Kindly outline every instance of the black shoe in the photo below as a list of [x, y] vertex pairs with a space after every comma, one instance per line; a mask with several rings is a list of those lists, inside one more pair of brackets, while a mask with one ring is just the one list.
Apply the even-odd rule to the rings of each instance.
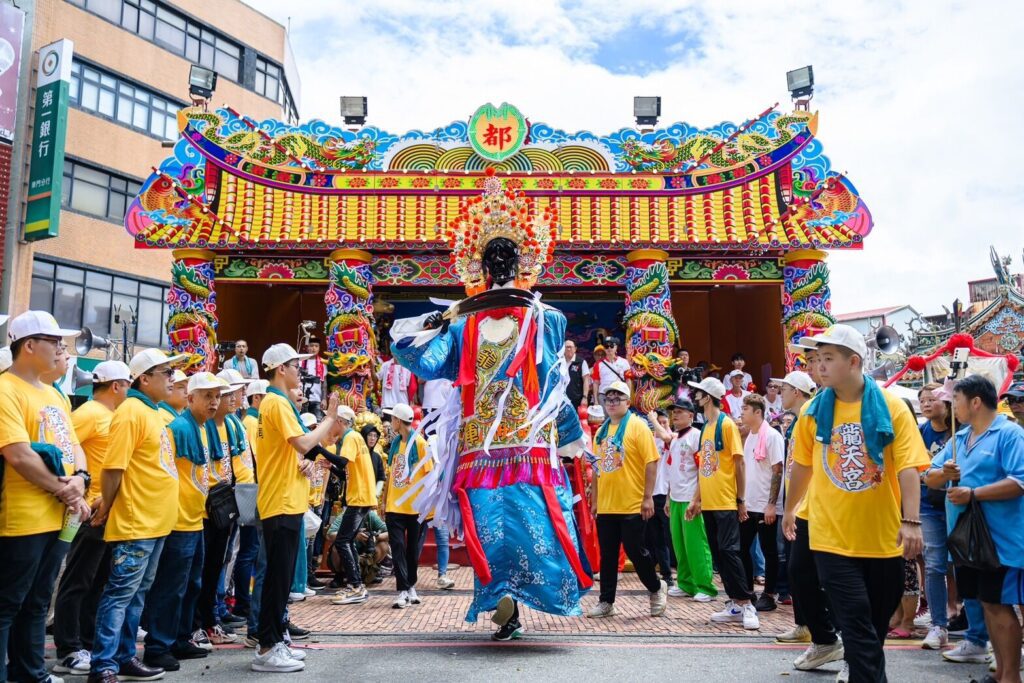
[[519, 638], [526, 630], [518, 619], [512, 619], [507, 622], [492, 634], [492, 640], [497, 641], [508, 641]]
[[307, 585], [309, 588], [314, 590], [321, 589], [327, 585], [325, 581], [318, 579], [315, 575], [311, 574], [307, 576]]
[[308, 638], [311, 632], [308, 630], [298, 627], [289, 621], [286, 625], [288, 633], [292, 640], [300, 640]]
[[[222, 630], [227, 634], [232, 635], [237, 634], [232, 625], [222, 621], [219, 624]], [[241, 625], [241, 623], [248, 623], [246, 622], [242, 622], [233, 626]]]
[[155, 669], [162, 669], [165, 671], [178, 671], [180, 668], [180, 662], [171, 654], [167, 652], [161, 654], [151, 655], [145, 655], [143, 659], [145, 666]]
[[953, 618], [949, 620], [948, 627], [948, 633], [951, 635], [963, 635], [968, 630], [968, 623], [967, 618], [962, 608], [961, 611]]
[[163, 669], [157, 668], [151, 668], [144, 665], [137, 657], [133, 657], [130, 661], [124, 664], [120, 665], [117, 676], [119, 680], [130, 681], [147, 681], [156, 680], [162, 678], [165, 673]]
[[229, 613], [221, 619], [222, 625], [234, 627], [247, 623], [247, 618], [237, 615]]
[[349, 587], [346, 581], [340, 581], [337, 579], [333, 579], [328, 585], [327, 587], [332, 590], [336, 590], [345, 589]]
[[173, 647], [171, 651], [172, 656], [178, 660], [187, 660], [204, 658], [208, 655], [208, 651], [187, 641], [184, 645]]
[[118, 683], [118, 678], [116, 673], [108, 670], [96, 673], [90, 673], [87, 679], [87, 683]]
[[755, 609], [760, 612], [777, 610], [777, 606], [776, 602], [770, 594], [766, 593], [762, 593], [755, 603]]

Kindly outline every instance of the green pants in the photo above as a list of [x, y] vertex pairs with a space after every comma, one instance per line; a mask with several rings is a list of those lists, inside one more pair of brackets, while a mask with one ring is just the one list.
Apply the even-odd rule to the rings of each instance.
[[690, 596], [701, 593], [716, 597], [718, 592], [713, 582], [713, 571], [711, 554], [702, 516], [698, 515], [690, 522], [684, 518], [689, 503], [670, 500], [670, 526], [672, 541], [677, 562], [677, 586]]

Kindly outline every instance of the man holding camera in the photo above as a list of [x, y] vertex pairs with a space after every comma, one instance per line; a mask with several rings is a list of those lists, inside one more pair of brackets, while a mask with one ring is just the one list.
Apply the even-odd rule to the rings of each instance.
[[312, 336], [306, 344], [306, 353], [310, 356], [300, 363], [300, 371], [303, 394], [306, 400], [303, 410], [314, 414], [320, 419], [323, 415], [321, 408], [323, 386], [326, 379], [326, 367], [320, 356], [320, 342], [318, 338]]

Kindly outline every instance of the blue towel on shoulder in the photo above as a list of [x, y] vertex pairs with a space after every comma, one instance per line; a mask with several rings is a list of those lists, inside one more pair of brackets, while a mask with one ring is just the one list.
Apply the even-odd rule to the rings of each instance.
[[[870, 376], [864, 375], [865, 387], [861, 404], [861, 424], [869, 457], [878, 465], [883, 464], [884, 448], [894, 441], [894, 430], [890, 413], [882, 390]], [[836, 395], [832, 388], [823, 388], [816, 394], [805, 414], [814, 418], [816, 423], [816, 441], [826, 444], [830, 442], [833, 428]]]

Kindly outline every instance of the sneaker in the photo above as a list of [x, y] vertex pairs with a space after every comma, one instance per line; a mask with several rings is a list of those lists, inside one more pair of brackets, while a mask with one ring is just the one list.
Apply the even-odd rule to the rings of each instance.
[[674, 586], [669, 587], [667, 594], [670, 597], [688, 597], [690, 595], [677, 586], [673, 585]]
[[498, 629], [491, 637], [493, 641], [508, 641], [519, 638], [526, 630], [518, 619], [511, 619]]
[[301, 671], [305, 668], [304, 662], [292, 659], [289, 649], [282, 643], [277, 643], [265, 653], [260, 654], [258, 648], [251, 665], [251, 670], [259, 672], [266, 672], [285, 673]]
[[945, 660], [958, 663], [986, 663], [988, 660], [988, 648], [984, 645], [980, 645], [964, 639], [953, 648], [942, 652], [942, 656]]
[[43, 683], [65, 683], [63, 678], [56, 676], [51, 674], [45, 679]]
[[[155, 669], [160, 669], [171, 672], [180, 670], [180, 663], [178, 659], [169, 652], [165, 652], [157, 655], [147, 655], [143, 658], [143, 662], [147, 667]], [[203, 650], [203, 656], [206, 657], [206, 652]]]
[[712, 602], [715, 598], [714, 596], [701, 592], [699, 592], [692, 597], [695, 602], [704, 603]]
[[365, 603], [368, 599], [368, 592], [364, 586], [360, 586], [340, 594], [332, 600], [332, 604], [340, 605], [344, 605]]
[[664, 614], [667, 606], [667, 595], [668, 587], [666, 582], [662, 580], [658, 591], [650, 594], [650, 612], [651, 616], [660, 616]]
[[837, 640], [835, 643], [824, 645], [816, 644], [812, 643], [794, 662], [794, 668], [803, 671], [810, 671], [818, 668], [825, 664], [843, 659], [844, 655], [844, 647], [841, 640]]
[[[188, 660], [204, 658], [209, 654], [207, 650], [196, 646], [192, 642], [188, 642], [180, 647], [172, 647], [170, 654], [177, 660]], [[171, 670], [164, 666], [159, 665], [167, 670]]]
[[228, 644], [237, 642], [238, 638], [235, 634], [229, 634], [219, 624], [211, 628], [206, 630], [208, 637], [212, 645]]
[[288, 652], [289, 656], [293, 659], [297, 661], [304, 662], [306, 658], [306, 653], [303, 649], [288, 647], [286, 645]]
[[204, 629], [198, 629], [192, 633], [190, 641], [192, 644], [209, 652], [213, 650], [213, 645]]
[[494, 613], [491, 618], [492, 622], [499, 626], [503, 626], [515, 616], [516, 612], [516, 605], [514, 600], [508, 595], [504, 595], [499, 599]]
[[930, 628], [932, 625], [932, 621], [931, 617], [930, 612], [926, 612], [915, 617], [913, 623], [916, 628]]
[[407, 591], [402, 591], [392, 605], [392, 609], [406, 609], [409, 605], [409, 597]]
[[340, 590], [344, 591], [349, 589], [347, 582], [338, 579], [334, 579], [328, 584], [327, 588], [331, 590]]
[[784, 644], [793, 643], [811, 643], [811, 635], [808, 627], [801, 625], [796, 625], [790, 630], [776, 636], [775, 642]]
[[710, 621], [714, 623], [744, 622], [744, 612], [742, 608], [734, 603], [733, 601], [729, 600], [722, 611], [714, 613], [710, 616]]
[[245, 648], [259, 648], [259, 642], [257, 637], [253, 635], [247, 635], [242, 643]]
[[307, 587], [304, 592], [305, 597], [312, 597], [316, 596], [317, 592]]
[[289, 620], [286, 624], [285, 632], [286, 640], [303, 640], [309, 637], [311, 632], [310, 630], [299, 627]]
[[288, 596], [288, 602], [293, 603], [300, 602], [305, 600], [306, 596], [304, 592], [290, 592]]
[[948, 635], [964, 635], [968, 628], [968, 624], [966, 616], [962, 609], [958, 614], [949, 620], [947, 628]]
[[53, 667], [52, 671], [59, 674], [88, 675], [90, 671], [91, 657], [91, 653], [86, 650], [80, 650], [65, 657]]
[[[90, 673], [87, 679], [87, 683], [117, 683], [118, 679], [117, 674], [113, 671], [108, 670], [95, 673]], [[51, 681], [48, 683], [63, 683], [62, 679], [52, 680], [56, 677], [50, 676]]]
[[119, 666], [118, 679], [124, 681], [149, 681], [161, 679], [165, 673], [163, 669], [146, 667], [137, 657], [132, 657], [129, 661]]
[[455, 582], [446, 575], [440, 575], [436, 582], [438, 589], [445, 590], [451, 590], [455, 586]]
[[836, 683], [849, 683], [850, 677], [849, 667], [848, 663], [844, 660], [840, 670], [837, 674], [835, 679]]
[[940, 626], [932, 626], [922, 643], [922, 648], [934, 650], [939, 650], [946, 646], [949, 642], [947, 629]]
[[616, 615], [617, 611], [613, 603], [600, 602], [589, 610], [586, 615], [589, 618], [598, 618], [611, 617]]
[[247, 623], [247, 619], [248, 618], [230, 613], [221, 618], [221, 621], [225, 626], [236, 627], [243, 625]]
[[793, 601], [792, 596], [788, 594], [780, 594], [777, 601], [781, 605], [792, 605]]
[[145, 638], [148, 634], [148, 632], [140, 627], [136, 631], [136, 642], [143, 642]]
[[327, 586], [327, 583], [321, 580], [314, 575], [310, 573], [307, 577], [306, 583], [308, 588], [315, 590], [319, 590]]
[[773, 611], [777, 609], [777, 604], [773, 597], [767, 593], [762, 593], [761, 595], [754, 604], [756, 611], [760, 612], [765, 611]]
[[414, 586], [409, 588], [408, 595], [409, 603], [412, 605], [418, 605], [422, 603], [422, 601], [417, 592]]
[[758, 630], [760, 626], [759, 618], [757, 614], [757, 610], [753, 604], [749, 603], [742, 606], [742, 619], [744, 629], [751, 630]]

